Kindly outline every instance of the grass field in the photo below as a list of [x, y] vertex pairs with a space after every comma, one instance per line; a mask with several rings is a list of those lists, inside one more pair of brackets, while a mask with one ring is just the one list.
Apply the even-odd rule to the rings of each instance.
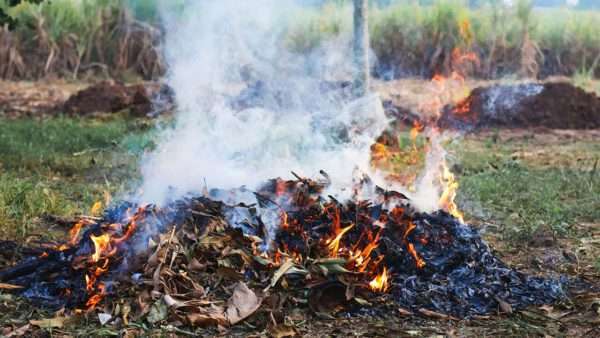
[[104, 121], [67, 118], [54, 118], [45, 120], [34, 120], [26, 119], [2, 121], [0, 126], [0, 232], [3, 238], [24, 237], [43, 229], [34, 226], [44, 214], [52, 214], [64, 216], [86, 213], [95, 201], [104, 200], [105, 194], [112, 194], [125, 190], [127, 185], [135, 179], [137, 158], [145, 148], [151, 145], [145, 125], [122, 118], [117, 118]]

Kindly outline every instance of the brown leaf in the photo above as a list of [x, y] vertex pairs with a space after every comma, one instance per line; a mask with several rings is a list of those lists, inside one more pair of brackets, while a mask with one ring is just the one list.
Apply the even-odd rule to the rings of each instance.
[[294, 265], [294, 262], [290, 259], [281, 264], [279, 268], [274, 274], [271, 280], [270, 287], [274, 287], [282, 276]]
[[441, 319], [448, 319], [458, 321], [458, 318], [437, 312], [422, 308], [418, 310], [420, 311], [418, 312], [428, 317], [436, 318]]
[[20, 337], [25, 336], [26, 333], [30, 330], [31, 324], [27, 324], [23, 326], [16, 329], [4, 336], [5, 337]]
[[0, 289], [9, 289], [7, 290], [22, 289], [23, 287], [23, 286], [11, 284], [5, 283], [0, 283]]
[[243, 320], [253, 314], [260, 306], [263, 299], [259, 297], [250, 289], [249, 289], [245, 283], [239, 282], [235, 288], [232, 296], [229, 300], [227, 309], [226, 316], [230, 324], [235, 324]]
[[[328, 314], [337, 312], [346, 307], [349, 303], [346, 298], [346, 286], [339, 282], [330, 281], [316, 285], [310, 289], [308, 299], [308, 304], [313, 313], [326, 315]], [[355, 301], [360, 302], [357, 298], [354, 298]]]
[[273, 338], [279, 338], [292, 337], [296, 335], [296, 332], [294, 328], [290, 326], [282, 324], [278, 324], [280, 325], [272, 326], [269, 328], [269, 332]]
[[187, 268], [188, 270], [195, 271], [202, 271], [206, 269], [206, 264], [201, 264], [196, 258], [192, 258], [192, 260], [188, 263]]
[[496, 296], [494, 296], [495, 300], [497, 301], [502, 312], [509, 314], [513, 313], [512, 305], [507, 302]]
[[228, 279], [231, 279], [235, 281], [239, 281], [244, 279], [244, 275], [236, 270], [232, 268], [226, 267], [218, 267], [217, 269], [217, 273], [218, 275]]
[[185, 306], [185, 303], [184, 302], [173, 298], [172, 296], [168, 295], [164, 295], [163, 300], [168, 307], [172, 307], [176, 309], [181, 307]]
[[199, 312], [187, 313], [186, 317], [191, 326], [200, 326], [204, 327], [208, 326], [225, 325], [228, 321], [225, 316], [223, 308], [214, 305], [207, 309], [205, 308], [198, 308]]
[[37, 320], [30, 320], [29, 324], [43, 328], [62, 328], [66, 319], [65, 317], [54, 317], [56, 318], [52, 318]]
[[398, 311], [400, 315], [405, 316], [412, 316], [413, 314], [412, 312], [406, 309], [400, 307], [399, 309], [398, 307]]
[[160, 278], [162, 266], [163, 264], [161, 263], [160, 262], [153, 273], [152, 283], [153, 285], [153, 291], [159, 291], [160, 287]]

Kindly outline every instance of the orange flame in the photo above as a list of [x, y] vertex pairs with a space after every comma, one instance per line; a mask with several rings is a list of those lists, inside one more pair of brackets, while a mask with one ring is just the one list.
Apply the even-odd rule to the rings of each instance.
[[337, 256], [339, 249], [340, 241], [344, 234], [354, 227], [353, 223], [352, 225], [351, 225], [340, 230], [338, 234], [332, 239], [327, 240], [326, 244], [330, 252], [330, 256], [333, 257], [337, 257]]
[[70, 240], [69, 243], [71, 245], [75, 245], [77, 242], [78, 236], [83, 226], [85, 225], [83, 221], [78, 221], [69, 231]]
[[97, 305], [104, 297], [106, 293], [105, 292], [105, 286], [103, 283], [99, 283], [97, 288], [99, 292], [95, 294], [90, 297], [86, 303], [86, 306], [88, 310], [93, 310]]
[[403, 238], [407, 246], [407, 248], [409, 252], [413, 257], [416, 263], [417, 268], [421, 269], [422, 268], [426, 265], [425, 261], [419, 256], [413, 244], [408, 241], [408, 236], [416, 227], [416, 226], [413, 222], [409, 222], [406, 230], [404, 234]]
[[107, 233], [102, 235], [98, 236], [91, 235], [90, 238], [93, 242], [94, 243], [95, 251], [93, 255], [91, 257], [93, 262], [98, 262], [100, 259], [103, 253], [109, 248], [110, 244], [110, 237]]
[[378, 292], [385, 292], [388, 290], [389, 286], [388, 282], [389, 280], [389, 274], [386, 267], [384, 265], [383, 271], [372, 280], [369, 282], [369, 286], [373, 291]]
[[464, 222], [463, 215], [459, 210], [455, 202], [456, 192], [459, 186], [458, 182], [456, 181], [453, 173], [448, 169], [447, 165], [444, 160], [442, 164], [442, 172], [440, 178], [440, 182], [444, 189], [439, 201], [439, 204], [452, 215], [458, 219], [462, 222]]

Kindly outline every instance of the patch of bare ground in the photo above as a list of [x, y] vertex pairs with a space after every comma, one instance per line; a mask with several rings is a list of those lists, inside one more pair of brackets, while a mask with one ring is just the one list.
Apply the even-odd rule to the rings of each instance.
[[85, 86], [83, 83], [72, 83], [60, 80], [51, 80], [47, 81], [37, 81], [33, 82], [19, 81], [0, 81], [0, 117], [16, 118], [19, 117], [38, 117], [54, 113], [55, 107], [61, 104], [68, 99], [71, 95]]

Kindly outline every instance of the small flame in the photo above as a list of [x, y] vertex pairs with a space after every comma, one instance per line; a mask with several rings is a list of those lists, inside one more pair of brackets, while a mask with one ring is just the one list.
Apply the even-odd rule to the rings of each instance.
[[91, 235], [90, 238], [93, 242], [94, 243], [95, 251], [93, 255], [91, 257], [93, 262], [98, 262], [100, 259], [103, 253], [109, 248], [110, 244], [110, 237], [107, 233], [102, 235], [98, 236]]
[[388, 290], [389, 286], [388, 282], [389, 280], [389, 274], [387, 269], [384, 265], [383, 271], [372, 280], [369, 282], [369, 286], [373, 291], [378, 292], [385, 292]]
[[75, 245], [77, 242], [79, 234], [83, 226], [85, 225], [83, 221], [78, 221], [69, 231], [70, 240], [69, 243], [71, 245]]
[[469, 97], [466, 99], [458, 102], [453, 109], [453, 113], [457, 115], [467, 115], [471, 110], [471, 100]]
[[455, 202], [456, 192], [459, 186], [458, 182], [455, 180], [455, 176], [449, 169], [445, 161], [442, 164], [442, 172], [440, 178], [440, 182], [444, 189], [439, 201], [439, 204], [452, 215], [464, 223], [463, 214], [459, 211], [457, 206]]
[[91, 211], [90, 211], [93, 216], [96, 216], [100, 214], [102, 210], [103, 204], [101, 201], [96, 201], [91, 208]]
[[103, 283], [99, 283], [97, 288], [98, 292], [90, 297], [86, 303], [87, 310], [93, 310], [97, 305], [104, 297], [106, 293], [105, 290], [106, 289], [104, 284]]
[[330, 252], [330, 256], [333, 257], [337, 257], [337, 256], [339, 249], [340, 241], [344, 234], [354, 227], [353, 223], [352, 225], [349, 226], [340, 230], [338, 234], [332, 239], [331, 239], [326, 242], [328, 248]]
[[416, 227], [416, 226], [413, 222], [409, 222], [406, 230], [404, 234], [403, 239], [407, 246], [407, 249], [409, 252], [413, 257], [415, 261], [417, 268], [422, 269], [426, 264], [424, 260], [419, 256], [413, 244], [408, 241], [408, 236]]

